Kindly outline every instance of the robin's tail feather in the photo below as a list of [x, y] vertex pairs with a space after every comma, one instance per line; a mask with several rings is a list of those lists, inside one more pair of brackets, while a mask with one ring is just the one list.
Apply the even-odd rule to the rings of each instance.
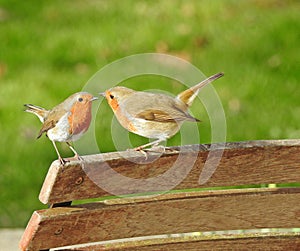
[[181, 100], [184, 103], [188, 106], [190, 106], [193, 102], [195, 98], [198, 94], [199, 90], [208, 84], [224, 75], [225, 74], [221, 72], [214, 75], [213, 75], [206, 79], [194, 86], [184, 91], [177, 95], [177, 99]]
[[25, 112], [27, 112], [35, 114], [39, 119], [43, 124], [44, 122], [44, 121], [47, 116], [49, 112], [49, 111], [41, 107], [30, 104], [24, 104], [25, 108], [26, 106]]

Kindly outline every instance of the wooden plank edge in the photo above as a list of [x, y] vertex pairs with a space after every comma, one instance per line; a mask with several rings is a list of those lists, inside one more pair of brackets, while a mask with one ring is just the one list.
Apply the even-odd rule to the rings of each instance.
[[289, 229], [279, 229], [276, 231], [267, 232], [263, 232], [259, 229], [255, 229], [253, 230], [244, 230], [241, 234], [239, 230], [233, 231], [200, 232], [193, 233], [177, 234], [162, 236], [148, 236], [136, 238], [131, 238], [91, 243], [70, 246], [59, 248], [54, 249], [55, 251], [78, 250], [84, 251], [87, 250], [120, 250], [134, 248], [139, 248], [147, 246], [154, 248], [164, 245], [173, 244], [202, 242], [207, 241], [211, 242], [230, 241], [234, 241], [244, 239], [260, 239], [264, 238], [273, 239], [287, 239], [285, 238], [294, 239], [298, 239], [300, 244], [300, 232], [294, 232]]
[[30, 246], [32, 242], [39, 227], [40, 220], [40, 216], [35, 210], [32, 215], [29, 221], [23, 234], [19, 243], [19, 248], [23, 251], [30, 250]]
[[49, 169], [43, 184], [39, 195], [39, 200], [44, 204], [48, 204], [49, 200], [48, 200], [51, 194], [51, 192], [56, 180], [58, 172], [61, 171], [61, 167], [62, 168], [59, 161], [57, 160], [53, 162], [52, 163]]
[[[231, 142], [218, 143], [208, 144], [198, 144], [178, 146], [170, 146], [161, 156], [175, 155], [182, 151], [183, 152], [198, 151], [203, 152], [213, 150], [219, 150], [244, 149], [256, 147], [266, 147], [283, 146], [289, 147], [296, 146], [300, 146], [300, 139], [287, 139], [283, 140], [255, 140], [251, 141]], [[102, 162], [114, 160], [124, 158], [121, 156], [125, 156], [127, 160], [139, 158], [144, 159], [145, 155], [139, 152], [131, 149], [125, 151], [109, 152], [82, 156], [86, 162]], [[80, 161], [71, 157], [64, 167], [62, 166], [59, 161], [55, 160], [52, 164], [58, 168], [59, 171], [69, 166], [76, 165], [80, 165]], [[149, 152], [152, 154], [160, 155], [162, 153]]]

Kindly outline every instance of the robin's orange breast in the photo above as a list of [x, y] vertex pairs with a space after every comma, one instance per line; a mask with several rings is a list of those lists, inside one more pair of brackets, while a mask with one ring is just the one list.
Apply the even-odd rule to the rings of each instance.
[[70, 114], [68, 117], [68, 121], [70, 125], [69, 132], [72, 135], [80, 134], [86, 131], [89, 127], [91, 120], [92, 115], [91, 114], [91, 105], [87, 104], [83, 106], [76, 103], [71, 107]]
[[118, 108], [115, 110], [114, 111], [117, 118], [120, 124], [125, 128], [131, 132], [136, 133], [137, 133], [137, 129], [134, 125], [133, 123], [133, 119], [131, 118], [121, 111], [121, 109], [118, 105]]

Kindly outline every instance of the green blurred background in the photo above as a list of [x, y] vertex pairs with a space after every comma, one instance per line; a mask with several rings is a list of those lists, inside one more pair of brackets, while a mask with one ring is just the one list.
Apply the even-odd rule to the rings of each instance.
[[[155, 52], [164, 53], [180, 57], [190, 62], [203, 71], [206, 76], [222, 71], [227, 75], [213, 84], [223, 104], [227, 120], [227, 141], [299, 138], [300, 132], [299, 70], [300, 12], [300, 1], [264, 0], [233, 1], [227, 0], [179, 1], [175, 0], [151, 1], [97, 1], [93, 0], [87, 1], [72, 0], [64, 1], [28, 1], [0, 0], [0, 129], [1, 133], [0, 142], [0, 227], [24, 227], [34, 209], [46, 207], [38, 201], [39, 191], [49, 166], [57, 157], [52, 145], [46, 137], [35, 140], [41, 125], [37, 118], [23, 112], [23, 103], [31, 103], [49, 108], [57, 104], [74, 92], [80, 91], [87, 82], [99, 69], [116, 60], [136, 53]], [[145, 78], [137, 78], [132, 81], [139, 83], [139, 87], [156, 88], [162, 87], [175, 95], [185, 87], [168, 80], [149, 76]], [[101, 151], [113, 151], [114, 147], [109, 134], [112, 111], [104, 104], [108, 122], [99, 123], [101, 134]], [[209, 123], [205, 123], [208, 119], [199, 102], [192, 107], [192, 112], [204, 122], [200, 127], [202, 143], [209, 143]], [[59, 144], [63, 157], [72, 155], [65, 145]], [[146, 140], [139, 137], [131, 135], [134, 146]], [[175, 137], [168, 145], [180, 145], [179, 138]]]

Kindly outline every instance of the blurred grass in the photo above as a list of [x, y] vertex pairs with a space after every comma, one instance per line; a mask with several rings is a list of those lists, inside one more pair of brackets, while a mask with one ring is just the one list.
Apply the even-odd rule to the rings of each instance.
[[[299, 67], [300, 22], [299, 17], [300, 5], [299, 1], [260, 0], [238, 1], [229, 0], [177, 1], [115, 1], [56, 1], [10, 1], [0, 0], [0, 132], [1, 157], [0, 173], [0, 227], [23, 227], [34, 209], [43, 207], [39, 202], [37, 197], [49, 165], [56, 157], [54, 149], [46, 136], [36, 142], [35, 138], [40, 127], [39, 121], [31, 115], [22, 112], [23, 103], [31, 103], [49, 108], [59, 103], [70, 94], [81, 90], [84, 85], [95, 72], [114, 60], [137, 53], [154, 52], [165, 53], [178, 56], [189, 61], [203, 71], [207, 76], [220, 71], [225, 71], [225, 77], [214, 84], [223, 103], [227, 121], [227, 141], [263, 139], [298, 138], [300, 134]], [[158, 88], [162, 85], [169, 91], [175, 94], [182, 90], [181, 86], [170, 80], [159, 79], [150, 77], [133, 79], [133, 84], [139, 81], [149, 88]], [[191, 111], [204, 122], [200, 126], [202, 143], [209, 143], [210, 126], [207, 117], [200, 103], [195, 103]], [[99, 127], [103, 130], [100, 143], [102, 152], [114, 150], [109, 134], [110, 126], [102, 117]], [[137, 136], [130, 136], [136, 145], [146, 141]], [[63, 157], [72, 155], [65, 146], [61, 145]], [[107, 121], [111, 121], [111, 111], [106, 107], [105, 112]], [[178, 136], [168, 143], [177, 146], [180, 142]], [[158, 82], [148, 86], [146, 81]]]

